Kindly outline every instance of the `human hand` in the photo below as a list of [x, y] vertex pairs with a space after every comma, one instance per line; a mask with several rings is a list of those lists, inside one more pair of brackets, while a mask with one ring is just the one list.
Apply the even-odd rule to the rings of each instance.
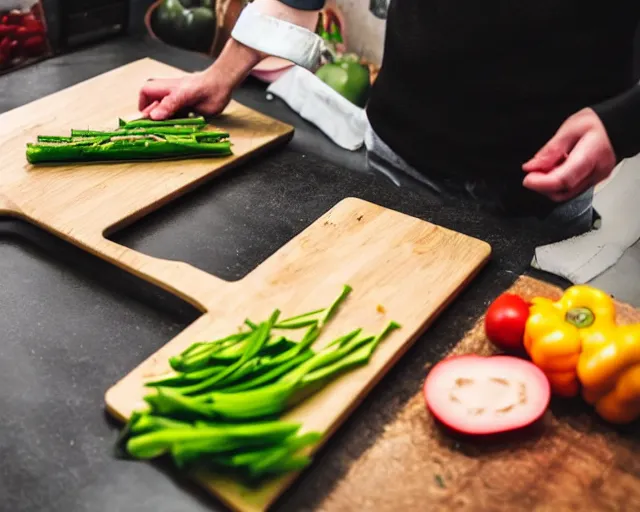
[[180, 78], [148, 80], [142, 88], [139, 94], [139, 109], [144, 116], [156, 120], [163, 120], [171, 117], [177, 112], [184, 109], [189, 109], [203, 115], [215, 115], [221, 113], [229, 103], [233, 89], [244, 80], [254, 66], [267, 56], [263, 53], [248, 47], [231, 38], [215, 62], [205, 71], [188, 75]]
[[179, 78], [165, 79], [151, 79], [146, 82], [139, 94], [139, 109], [144, 117], [148, 117], [154, 120], [163, 120], [171, 117], [177, 112], [184, 109], [189, 109], [203, 115], [215, 115], [223, 111], [230, 100], [232, 87], [219, 80], [214, 76], [209, 76], [203, 72]]
[[573, 198], [608, 177], [616, 165], [617, 158], [605, 128], [597, 114], [592, 109], [588, 108], [580, 111], [568, 118], [553, 136], [534, 157], [522, 166], [527, 175], [522, 183], [525, 187], [545, 195], [554, 201], [561, 202]]

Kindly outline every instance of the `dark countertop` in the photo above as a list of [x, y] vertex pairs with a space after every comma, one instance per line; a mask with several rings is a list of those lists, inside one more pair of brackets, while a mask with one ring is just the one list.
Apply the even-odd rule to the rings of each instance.
[[[119, 428], [103, 411], [104, 391], [196, 318], [197, 313], [186, 304], [33, 227], [14, 220], [0, 220], [0, 298], [4, 311], [0, 319], [0, 403], [4, 411], [0, 427], [0, 494], [3, 511], [189, 511], [221, 509], [219, 504], [164, 466], [115, 460], [111, 451]], [[317, 457], [314, 464], [278, 503], [277, 510], [313, 510], [355, 459], [374, 442], [386, 424], [421, 385], [425, 367], [452, 347], [492, 300], [527, 269], [535, 246], [561, 238], [559, 233], [543, 233], [533, 226], [494, 218], [466, 204], [445, 204], [412, 184], [399, 187], [365, 170], [363, 154], [341, 151], [279, 101], [266, 102], [262, 86], [252, 80], [236, 93], [238, 101], [297, 126], [292, 144], [227, 174], [115, 235], [118, 241], [145, 253], [189, 262], [224, 279], [237, 279], [248, 272], [345, 196], [356, 196], [485, 240], [494, 247], [492, 261], [374, 390]], [[0, 113], [146, 55], [190, 71], [207, 66], [207, 59], [139, 39], [123, 39], [44, 62], [0, 78]]]

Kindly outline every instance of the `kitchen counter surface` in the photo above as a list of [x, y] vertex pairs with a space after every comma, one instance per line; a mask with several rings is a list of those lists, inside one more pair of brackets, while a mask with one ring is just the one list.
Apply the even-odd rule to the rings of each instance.
[[[0, 494], [7, 511], [190, 511], [223, 509], [217, 502], [174, 474], [169, 466], [115, 460], [112, 451], [118, 428], [103, 411], [104, 391], [198, 316], [196, 311], [179, 300], [33, 227], [4, 218], [0, 222], [0, 300], [5, 310], [0, 318], [0, 403], [4, 409], [0, 428]], [[315, 463], [277, 504], [276, 510], [313, 510], [354, 460], [373, 443], [404, 403], [420, 389], [426, 366], [447, 352], [482, 313], [490, 301], [527, 270], [535, 246], [562, 238], [562, 233], [544, 233], [534, 226], [494, 218], [466, 204], [447, 205], [411, 183], [399, 187], [366, 170], [363, 153], [343, 152], [279, 101], [265, 101], [264, 86], [251, 80], [236, 93], [236, 100], [296, 126], [294, 141], [219, 178], [113, 236], [118, 242], [155, 256], [185, 261], [230, 281], [242, 277], [341, 199], [354, 195], [487, 241], [494, 249], [492, 261], [384, 379], [318, 455]], [[207, 59], [143, 39], [124, 38], [35, 65], [0, 78], [0, 112], [6, 111], [131, 61], [148, 56], [186, 70], [197, 70], [207, 65]]]

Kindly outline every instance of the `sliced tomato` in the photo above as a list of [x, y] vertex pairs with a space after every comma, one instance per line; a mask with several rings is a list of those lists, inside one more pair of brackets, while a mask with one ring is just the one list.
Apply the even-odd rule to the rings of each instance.
[[512, 356], [497, 356], [485, 357], [474, 355], [449, 357], [431, 368], [424, 385], [424, 397], [428, 408], [435, 418], [448, 427], [463, 434], [482, 435], [493, 434], [516, 430], [532, 424], [542, 417], [548, 407], [551, 394], [548, 379], [540, 369], [531, 362]]
[[524, 335], [526, 323], [529, 315], [529, 305], [524, 299], [517, 295], [509, 293], [504, 293], [497, 298], [489, 307], [485, 316], [485, 332], [490, 341], [498, 347], [506, 351], [515, 352], [524, 352]]

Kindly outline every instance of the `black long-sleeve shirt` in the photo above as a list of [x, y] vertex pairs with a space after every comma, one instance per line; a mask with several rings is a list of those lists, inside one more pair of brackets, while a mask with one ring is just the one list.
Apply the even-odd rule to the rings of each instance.
[[[592, 107], [602, 120], [619, 160], [640, 153], [640, 87], [633, 81], [633, 39], [640, 20], [640, 0], [540, 0], [529, 2], [506, 0], [392, 0], [388, 15], [382, 69], [374, 86], [367, 110], [373, 128], [392, 149], [418, 170], [457, 175], [481, 174], [513, 182], [514, 191], [526, 201], [541, 202], [521, 187], [523, 177], [522, 164], [534, 155], [555, 132], [567, 117], [585, 107]], [[279, 0], [286, 5], [304, 10], [322, 9], [325, 0]]]

